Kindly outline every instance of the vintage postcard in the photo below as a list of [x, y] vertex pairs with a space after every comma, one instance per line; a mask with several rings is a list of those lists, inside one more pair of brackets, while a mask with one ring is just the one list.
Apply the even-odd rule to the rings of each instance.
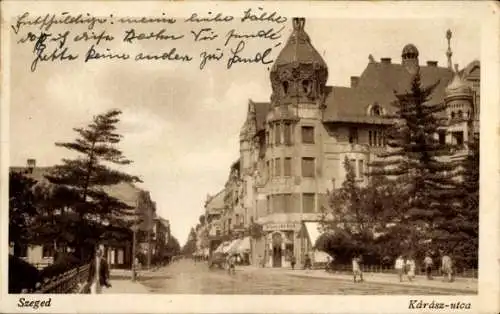
[[80, 313], [437, 313], [499, 313], [499, 94], [500, 9], [495, 2], [286, 2], [6, 1], [2, 3], [1, 63], [2, 89], [1, 123], [2, 279], [1, 312]]

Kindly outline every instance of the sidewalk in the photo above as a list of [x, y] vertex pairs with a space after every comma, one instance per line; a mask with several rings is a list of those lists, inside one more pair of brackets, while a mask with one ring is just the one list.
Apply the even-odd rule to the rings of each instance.
[[[129, 269], [111, 269], [110, 272], [110, 276], [113, 281], [113, 278], [118, 279], [126, 279], [131, 278], [133, 272]], [[152, 268], [148, 270], [147, 269], [137, 270], [137, 273], [138, 277], [144, 276], [146, 277], [151, 276], [155, 274], [159, 268]]]
[[149, 293], [149, 290], [145, 286], [138, 282], [134, 282], [129, 279], [120, 279], [118, 280], [111, 280], [112, 287], [108, 288], [103, 287], [102, 294], [136, 294]]
[[[403, 282], [399, 282], [398, 278], [395, 274], [375, 273], [367, 273], [363, 273], [363, 275], [365, 282], [385, 284], [407, 286], [413, 286], [452, 290], [468, 293], [477, 293], [477, 289], [478, 283], [477, 279], [469, 278], [456, 278], [454, 282], [451, 283], [442, 281], [442, 277], [435, 277], [434, 280], [427, 280], [425, 276], [418, 276], [410, 283], [405, 277]], [[352, 275], [348, 273], [328, 273], [321, 269], [315, 270], [304, 270], [300, 269], [292, 270], [288, 268], [260, 268], [252, 265], [250, 266], [240, 266], [238, 268], [245, 272], [262, 271], [277, 272], [285, 274], [289, 276], [324, 279], [340, 280], [345, 281], [353, 281]]]

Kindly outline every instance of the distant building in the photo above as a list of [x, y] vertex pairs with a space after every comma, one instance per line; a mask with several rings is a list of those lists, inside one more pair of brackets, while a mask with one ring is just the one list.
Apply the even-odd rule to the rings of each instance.
[[208, 195], [205, 204], [205, 224], [206, 232], [203, 234], [208, 237], [207, 241], [208, 243], [209, 253], [211, 254], [223, 241], [226, 238], [223, 233], [223, 227], [222, 218], [224, 214], [225, 210], [225, 190], [221, 190], [221, 191], [214, 195], [215, 196]]
[[[295, 255], [299, 264], [303, 262], [305, 254], [311, 254], [318, 234], [318, 221], [321, 208], [327, 205], [327, 191], [339, 188], [345, 178], [343, 163], [346, 156], [355, 170], [357, 182], [367, 184], [366, 172], [369, 163], [377, 158], [378, 154], [386, 150], [385, 131], [394, 121], [388, 116], [396, 111], [391, 104], [397, 100], [395, 93], [405, 94], [409, 89], [413, 74], [420, 71], [422, 86], [428, 86], [438, 83], [428, 103], [447, 105], [446, 116], [450, 124], [438, 134], [440, 141], [462, 145], [467, 142], [471, 134], [479, 132], [480, 93], [479, 84], [480, 62], [474, 61], [461, 70], [451, 68], [451, 49], [448, 50], [448, 65], [442, 68], [434, 60], [421, 65], [418, 49], [411, 43], [402, 48], [401, 63], [395, 63], [389, 58], [382, 58], [378, 62], [370, 55], [365, 69], [361, 75], [351, 77], [351, 86], [327, 86], [328, 68], [322, 57], [313, 46], [305, 30], [305, 18], [293, 18], [293, 32], [275, 62], [270, 72], [272, 91], [270, 102], [255, 102], [249, 99], [247, 116], [240, 133], [240, 150], [239, 169], [231, 168], [230, 173], [238, 173], [238, 182], [242, 193], [236, 188], [231, 174], [225, 189], [234, 207], [232, 220], [238, 213], [243, 213], [243, 223], [254, 221], [263, 226], [264, 236], [252, 240], [252, 253], [254, 262], [257, 256], [263, 256], [268, 266], [277, 267], [289, 266], [290, 256]], [[448, 47], [452, 33], [447, 33]], [[233, 195], [238, 190], [237, 202]], [[226, 207], [225, 216], [229, 217], [229, 211]]]

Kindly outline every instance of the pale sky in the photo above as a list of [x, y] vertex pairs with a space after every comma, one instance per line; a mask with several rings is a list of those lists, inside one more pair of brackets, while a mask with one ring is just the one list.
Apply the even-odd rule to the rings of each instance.
[[[59, 163], [67, 154], [67, 150], [55, 147], [54, 142], [72, 140], [76, 136], [71, 128], [85, 126], [93, 116], [110, 108], [120, 108], [124, 113], [118, 130], [125, 136], [120, 149], [135, 163], [124, 170], [140, 176], [145, 182], [139, 186], [149, 191], [158, 208], [158, 214], [171, 221], [172, 233], [184, 245], [190, 228], [198, 222], [207, 194], [215, 194], [223, 187], [231, 165], [239, 156], [239, 132], [245, 118], [249, 98], [258, 101], [268, 101], [270, 93], [269, 72], [265, 65], [237, 65], [227, 71], [224, 64], [208, 65], [203, 72], [199, 70], [196, 63], [188, 64], [160, 61], [146, 63], [132, 62], [75, 62], [63, 64], [41, 64], [33, 74], [29, 69], [32, 58], [32, 45], [12, 45], [11, 81], [10, 162], [12, 166], [25, 166], [27, 158], [36, 158], [38, 166], [49, 166]], [[480, 27], [463, 20], [348, 20], [307, 19], [305, 28], [318, 52], [323, 56], [329, 68], [328, 84], [347, 86], [352, 75], [360, 75], [367, 64], [369, 53], [377, 60], [388, 56], [396, 63], [400, 63], [401, 50], [406, 43], [413, 43], [419, 48], [421, 65], [428, 60], [437, 60], [440, 66], [446, 65], [446, 29], [452, 29], [453, 62], [463, 67], [480, 56]], [[283, 46], [291, 30], [291, 22], [282, 25], [270, 24], [254, 24], [243, 29], [237, 23], [217, 28], [221, 30], [236, 27], [243, 31], [285, 27], [281, 41]], [[133, 46], [126, 51], [169, 51], [173, 46], [168, 40]], [[197, 56], [203, 44], [180, 40], [175, 46], [179, 50]], [[251, 51], [269, 46], [269, 42], [253, 41], [247, 48]], [[119, 51], [122, 43], [102, 43], [102, 47]], [[177, 26], [176, 32], [189, 34], [189, 29]], [[280, 50], [274, 50], [270, 57], [275, 58]], [[217, 47], [215, 43], [207, 48]]]

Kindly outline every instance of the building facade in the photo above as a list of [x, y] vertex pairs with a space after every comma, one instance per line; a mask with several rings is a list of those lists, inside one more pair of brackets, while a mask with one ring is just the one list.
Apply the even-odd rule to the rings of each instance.
[[[357, 180], [361, 184], [367, 184], [366, 172], [368, 164], [376, 159], [378, 154], [387, 149], [383, 131], [395, 121], [388, 117], [396, 111], [391, 104], [397, 100], [395, 93], [405, 93], [409, 90], [412, 78], [418, 70], [423, 87], [437, 84], [428, 102], [434, 104], [446, 104], [448, 125], [439, 136], [440, 141], [462, 145], [466, 143], [471, 134], [479, 131], [479, 81], [480, 65], [478, 61], [474, 61], [461, 70], [451, 67], [451, 47], [447, 53], [449, 66], [441, 67], [434, 60], [421, 65], [418, 49], [411, 43], [402, 48], [401, 63], [393, 63], [390, 58], [382, 58], [378, 62], [370, 55], [365, 69], [361, 75], [351, 77], [351, 86], [327, 86], [328, 67], [313, 45], [305, 30], [305, 18], [294, 18], [292, 33], [283, 49], [278, 56], [270, 72], [272, 91], [270, 102], [255, 102], [249, 99], [247, 116], [240, 133], [240, 179], [243, 193], [241, 204], [246, 221], [261, 224], [265, 234], [252, 240], [253, 261], [263, 257], [265, 265], [272, 267], [288, 267], [292, 254], [296, 257], [299, 264], [303, 262], [305, 254], [314, 254], [313, 248], [317, 231], [314, 222], [318, 221], [322, 207], [327, 205], [327, 191], [339, 188], [345, 178], [343, 163], [346, 157], [355, 170]], [[450, 31], [447, 35], [449, 48], [451, 36]]]

